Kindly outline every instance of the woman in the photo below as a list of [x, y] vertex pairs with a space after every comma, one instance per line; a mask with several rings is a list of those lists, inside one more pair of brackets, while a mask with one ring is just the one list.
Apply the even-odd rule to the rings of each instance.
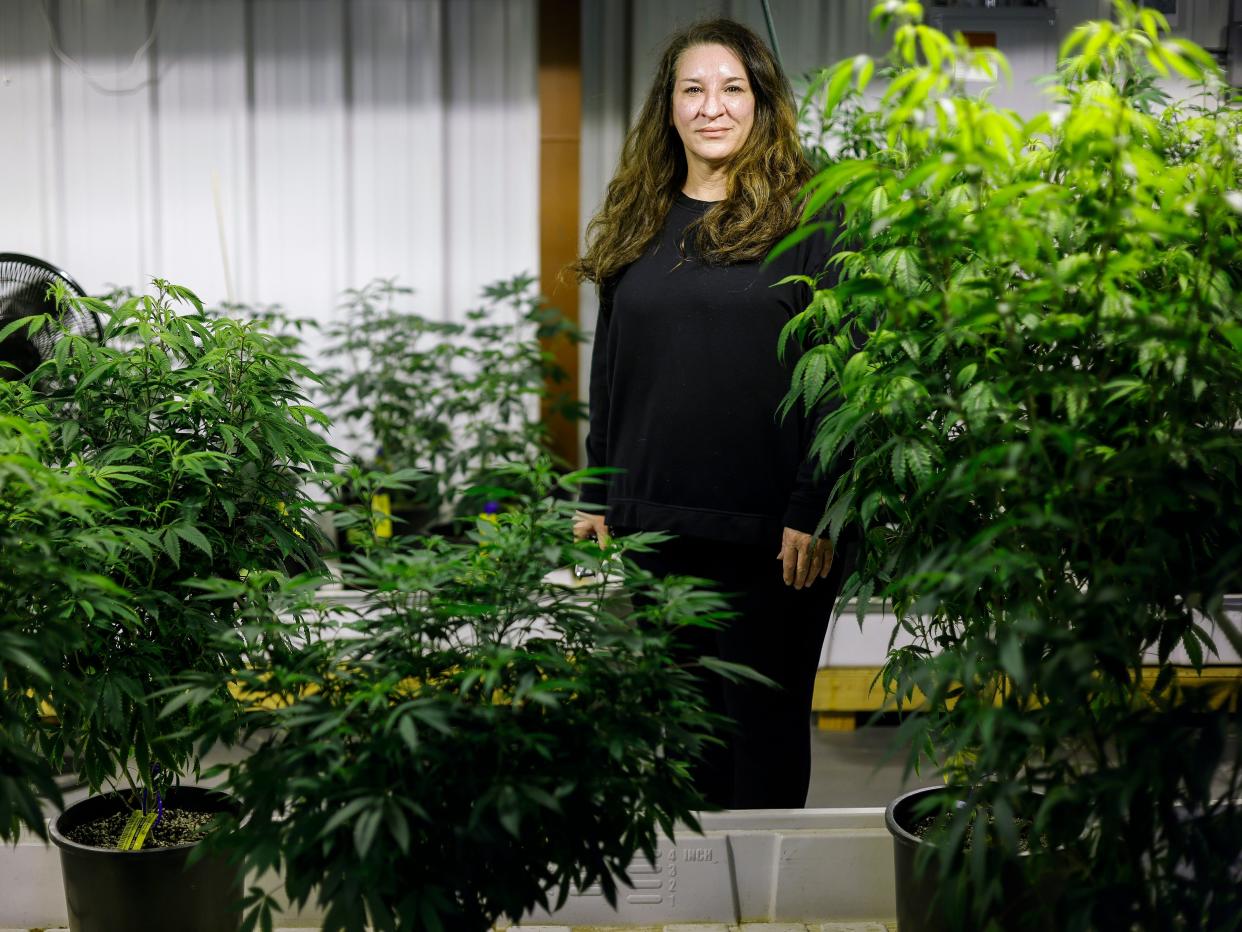
[[638, 563], [655, 573], [706, 577], [727, 593], [737, 617], [687, 650], [749, 665], [780, 684], [779, 689], [704, 678], [710, 705], [738, 723], [726, 746], [696, 768], [695, 783], [709, 803], [727, 808], [796, 808], [805, 805], [810, 766], [809, 706], [821, 646], [844, 565], [828, 541], [813, 538], [833, 480], [817, 475], [806, 454], [815, 424], [798, 409], [782, 420], [777, 413], [800, 349], [791, 345], [780, 362], [777, 343], [784, 324], [811, 301], [806, 283], [777, 284], [788, 275], [820, 276], [831, 252], [832, 234], [816, 233], [765, 266], [762, 260], [799, 219], [799, 190], [812, 174], [798, 141], [792, 89], [769, 50], [752, 31], [733, 21], [715, 20], [689, 26], [670, 40], [601, 210], [588, 227], [588, 247], [576, 267], [577, 274], [600, 285], [600, 312], [594, 343], [590, 389], [589, 464], [624, 470], [585, 492], [582, 500], [606, 508], [604, 514], [578, 512], [573, 531], [579, 539], [637, 530], [672, 532], [678, 537]]

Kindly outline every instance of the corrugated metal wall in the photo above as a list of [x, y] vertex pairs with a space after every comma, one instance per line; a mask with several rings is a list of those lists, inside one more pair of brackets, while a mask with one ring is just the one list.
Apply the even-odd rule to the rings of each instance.
[[0, 19], [0, 251], [24, 251], [55, 261], [94, 291], [110, 283], [136, 286], [155, 274], [189, 285], [211, 302], [232, 294], [239, 300], [282, 303], [300, 315], [329, 316], [341, 291], [379, 275], [396, 275], [417, 289], [419, 308], [448, 318], [475, 303], [483, 283], [537, 268], [538, 104], [536, 90], [536, 0], [1, 0]]

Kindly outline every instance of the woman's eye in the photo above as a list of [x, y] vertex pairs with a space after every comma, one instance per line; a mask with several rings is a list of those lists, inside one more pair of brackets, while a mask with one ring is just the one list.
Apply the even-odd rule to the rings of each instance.
[[739, 86], [729, 86], [726, 90], [731, 91], [741, 92], [744, 90]]

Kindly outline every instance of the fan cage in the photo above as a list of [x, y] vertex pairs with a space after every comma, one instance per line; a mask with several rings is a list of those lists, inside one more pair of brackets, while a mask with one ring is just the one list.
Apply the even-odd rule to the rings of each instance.
[[0, 253], [0, 329], [15, 320], [40, 314], [50, 314], [60, 322], [43, 327], [30, 336], [14, 334], [8, 340], [25, 339], [39, 359], [48, 359], [55, 344], [65, 331], [101, 342], [103, 338], [103, 326], [97, 314], [70, 304], [63, 304], [57, 316], [57, 309], [48, 294], [49, 287], [60, 281], [73, 296], [84, 297], [86, 293], [74, 279], [62, 270], [41, 259], [18, 253]]

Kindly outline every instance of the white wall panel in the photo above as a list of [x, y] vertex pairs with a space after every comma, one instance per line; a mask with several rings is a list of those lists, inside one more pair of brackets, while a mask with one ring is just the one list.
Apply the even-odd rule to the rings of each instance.
[[[226, 268], [235, 300], [282, 304], [300, 316], [333, 317], [342, 290], [383, 274], [416, 288], [419, 310], [446, 318], [458, 318], [488, 281], [526, 271], [538, 274], [536, 0], [0, 0], [0, 116], [9, 130], [0, 155], [0, 250], [27, 251], [58, 263], [94, 292], [111, 283], [137, 286], [154, 274], [188, 284], [210, 303], [226, 298]], [[65, 61], [52, 54], [52, 40], [64, 50]]]
[[125, 0], [94, 0], [80, 3], [48, 4], [59, 47], [78, 67], [68, 67], [58, 61], [59, 109], [58, 154], [63, 163], [59, 178], [64, 205], [56, 219], [63, 266], [81, 282], [95, 288], [107, 283], [132, 284], [158, 273], [154, 266], [152, 131], [150, 99], [147, 91], [151, 60], [148, 54], [139, 54], [150, 34], [146, 4]]
[[242, 287], [253, 261], [248, 211], [254, 202], [249, 186], [250, 122], [247, 109], [246, 4], [241, 0], [166, 0], [155, 52], [160, 79], [155, 87], [156, 173], [152, 181], [155, 189], [157, 250], [152, 270], [171, 281], [188, 284], [210, 298], [254, 296]]
[[342, 44], [343, 0], [282, 0], [278, 3], [257, 3], [253, 8], [252, 42], [253, 46], [252, 167], [256, 194], [250, 223], [253, 231], [252, 263], [242, 277], [244, 292], [260, 302], [283, 302], [297, 314], [311, 314], [326, 296], [335, 295], [350, 284], [345, 281], [345, 194], [348, 178], [345, 169], [344, 57]]
[[[447, 279], [451, 303], [477, 303], [478, 290], [468, 280], [468, 269], [481, 269], [488, 280], [525, 271], [538, 275], [538, 149], [537, 73], [534, 44], [527, 49], [511, 43], [511, 35], [536, 35], [537, 5], [533, 2], [506, 2], [498, 5], [487, 0], [455, 0], [450, 5], [447, 53], [448, 152], [470, 154], [467, 160], [450, 155], [444, 176], [447, 186], [447, 215], [453, 219], [447, 231]], [[522, 242], [529, 251], [530, 260], [515, 267], [505, 256], [507, 251]], [[529, 132], [536, 146], [523, 144]]]
[[349, 281], [362, 282], [403, 269], [422, 267], [436, 270], [436, 275], [405, 283], [417, 287], [419, 307], [447, 307], [443, 278], [445, 244], [442, 224], [428, 225], [426, 217], [445, 217], [445, 110], [441, 45], [445, 24], [440, 4], [411, 4], [394, 0], [367, 0], [355, 3], [352, 26], [351, 146], [351, 198], [355, 234], [346, 261]]
[[[0, 241], [0, 251], [14, 251], [48, 256], [64, 249], [56, 239], [52, 218], [60, 211], [61, 197], [57, 178], [60, 165], [56, 142], [58, 125], [54, 88], [56, 73], [47, 40], [47, 27], [36, 0], [7, 0], [0, 24], [0, 126], [5, 127], [4, 140], [0, 145], [0, 221], [6, 233]], [[30, 54], [31, 49], [41, 50], [41, 54]]]

